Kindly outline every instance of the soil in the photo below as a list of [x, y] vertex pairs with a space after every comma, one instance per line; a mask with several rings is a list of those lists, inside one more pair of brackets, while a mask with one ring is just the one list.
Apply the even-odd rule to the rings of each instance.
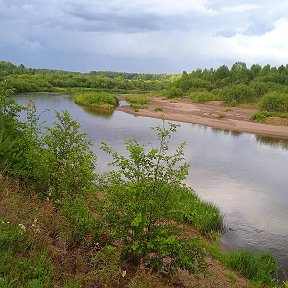
[[148, 104], [146, 109], [142, 109], [136, 112], [132, 110], [129, 106], [118, 107], [117, 110], [138, 116], [142, 116], [182, 122], [198, 124], [215, 128], [232, 131], [252, 133], [265, 136], [284, 138], [288, 138], [288, 126], [284, 124], [280, 125], [264, 124], [251, 121], [250, 117], [257, 112], [257, 109], [253, 108], [225, 107], [222, 102], [218, 101], [209, 102], [208, 104], [197, 104], [193, 103], [188, 99], [171, 100], [169, 99], [151, 98], [151, 102]]

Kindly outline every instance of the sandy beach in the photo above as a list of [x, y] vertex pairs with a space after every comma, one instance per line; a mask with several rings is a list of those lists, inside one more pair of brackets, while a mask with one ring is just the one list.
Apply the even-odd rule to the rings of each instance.
[[198, 124], [215, 128], [233, 131], [251, 133], [266, 136], [285, 138], [288, 138], [288, 126], [272, 125], [254, 122], [249, 120], [251, 115], [258, 111], [255, 109], [247, 109], [235, 107], [229, 108], [225, 107], [219, 103], [215, 102], [208, 104], [197, 104], [193, 103], [188, 99], [173, 100], [167, 99], [153, 98], [152, 100], [146, 109], [141, 109], [137, 112], [133, 111], [129, 106], [118, 107], [117, 110], [122, 111], [137, 116], [142, 116], [156, 118], [163, 118], [166, 120], [172, 120], [182, 122]]

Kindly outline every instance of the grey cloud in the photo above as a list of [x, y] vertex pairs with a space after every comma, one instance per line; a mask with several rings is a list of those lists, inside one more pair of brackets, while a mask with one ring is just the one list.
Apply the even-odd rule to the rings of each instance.
[[[271, 65], [279, 55], [275, 55], [274, 44], [268, 39], [264, 46], [270, 46], [262, 54], [249, 48], [255, 46], [248, 44], [273, 29], [277, 20], [286, 16], [285, 6], [282, 0], [255, 0], [252, 4], [264, 7], [259, 9], [235, 13], [221, 13], [225, 7], [231, 6], [231, 0], [203, 0], [179, 1], [187, 6], [186, 10], [181, 7], [173, 11], [173, 0], [166, 0], [170, 8], [162, 12], [156, 4], [165, 1], [139, 0], [106, 0], [0, 0], [0, 54], [2, 59], [29, 66], [77, 70], [85, 71], [92, 70], [105, 70], [147, 72], [178, 72], [184, 70], [190, 71], [194, 68], [203, 68], [232, 63], [240, 59], [247, 62], [271, 59]], [[240, 6], [253, 1], [235, 0], [232, 6]], [[193, 8], [191, 3], [199, 4], [198, 10]], [[249, 56], [245, 56], [244, 51], [249, 51]], [[283, 41], [283, 49], [288, 49]], [[240, 42], [244, 36], [246, 41]], [[254, 54], [261, 55], [255, 58]], [[150, 5], [153, 1], [154, 6]]]
[[271, 23], [269, 23], [261, 21], [262, 22], [255, 22], [250, 25], [249, 26], [243, 34], [246, 35], [262, 35], [273, 30], [274, 29], [274, 25]]

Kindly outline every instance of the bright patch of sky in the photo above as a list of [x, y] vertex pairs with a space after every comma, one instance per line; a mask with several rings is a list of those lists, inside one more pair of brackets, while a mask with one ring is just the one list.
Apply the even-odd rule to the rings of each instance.
[[0, 0], [0, 60], [10, 61], [16, 64], [23, 64], [28, 67], [50, 68], [79, 71], [102, 70], [161, 73], [178, 73], [195, 69], [217, 67], [223, 64], [230, 65], [237, 61], [243, 61], [249, 65], [256, 63], [264, 65], [268, 63], [276, 66], [288, 63], [288, 2], [281, 0], [230, 1], [226, 0], [48, 0]]

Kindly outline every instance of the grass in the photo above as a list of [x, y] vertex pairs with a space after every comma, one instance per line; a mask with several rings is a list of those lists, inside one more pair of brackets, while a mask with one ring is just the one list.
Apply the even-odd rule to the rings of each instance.
[[264, 252], [253, 254], [255, 253], [244, 251], [235, 252], [228, 254], [226, 260], [226, 264], [228, 267], [238, 271], [246, 277], [251, 280], [256, 284], [263, 284], [271, 286], [274, 284], [276, 284], [274, 278], [277, 272], [277, 264], [275, 258], [269, 253]]
[[[100, 201], [96, 194], [86, 195], [86, 198], [68, 202], [65, 207], [56, 207], [46, 201], [38, 199], [33, 190], [5, 177], [0, 176], [0, 272], [0, 287], [36, 287], [64, 287], [68, 288], [91, 287], [126, 287], [130, 288], [169, 287], [183, 287], [181, 276], [174, 275], [177, 279], [175, 285], [166, 278], [159, 274], [151, 274], [149, 270], [129, 266], [121, 259], [120, 250], [115, 243], [111, 245], [107, 240], [107, 232], [102, 231], [101, 237], [103, 241], [97, 244], [93, 238], [94, 233], [98, 228], [89, 220], [93, 215], [89, 214], [89, 210], [96, 207]], [[218, 209], [213, 205], [202, 201], [189, 189], [184, 189], [180, 199], [181, 203], [175, 206], [175, 210], [181, 211], [179, 220], [185, 223], [186, 231], [193, 232], [194, 236], [189, 236], [196, 246], [204, 249], [210, 257], [219, 261], [225, 266], [230, 267], [250, 277], [254, 283], [273, 283], [273, 274], [275, 270], [275, 260], [267, 254], [255, 255], [251, 254], [243, 256], [240, 252], [226, 254], [221, 251], [217, 242], [200, 239], [197, 235], [199, 229], [203, 235], [210, 235], [211, 231], [221, 228], [222, 222], [222, 217]], [[227, 288], [234, 278], [236, 284], [240, 278], [232, 271], [223, 269], [221, 273], [225, 276]], [[219, 275], [210, 276], [218, 279]], [[205, 279], [211, 277], [206, 274]], [[195, 226], [197, 230], [193, 230]]]
[[125, 100], [129, 102], [130, 103], [135, 104], [139, 104], [137, 105], [142, 104], [140, 105], [148, 104], [150, 101], [149, 97], [148, 97], [144, 95], [139, 94], [139, 95], [132, 94], [129, 94], [125, 95]]
[[112, 110], [116, 107], [117, 107], [119, 102], [117, 97], [111, 94], [104, 92], [94, 92], [92, 93], [78, 93], [74, 95], [74, 101], [75, 103], [80, 105], [87, 106], [92, 109], [97, 111], [97, 110], [101, 109], [106, 110]]
[[142, 109], [146, 109], [148, 107], [144, 105], [132, 104], [130, 104], [131, 109], [135, 112], [137, 112]]
[[176, 219], [189, 224], [193, 225], [201, 234], [209, 236], [213, 234], [213, 232], [218, 232], [222, 230], [223, 226], [223, 216], [220, 211], [218, 207], [211, 203], [201, 200], [191, 189], [185, 188], [181, 192], [179, 201], [175, 205], [174, 215], [176, 215]]
[[159, 107], [158, 107], [153, 110], [156, 112], [162, 112], [163, 110], [163, 108]]
[[264, 122], [268, 119], [267, 118], [271, 117], [288, 118], [288, 112], [274, 112], [260, 111], [262, 112], [258, 112], [252, 115], [250, 119], [254, 121], [263, 122]]

